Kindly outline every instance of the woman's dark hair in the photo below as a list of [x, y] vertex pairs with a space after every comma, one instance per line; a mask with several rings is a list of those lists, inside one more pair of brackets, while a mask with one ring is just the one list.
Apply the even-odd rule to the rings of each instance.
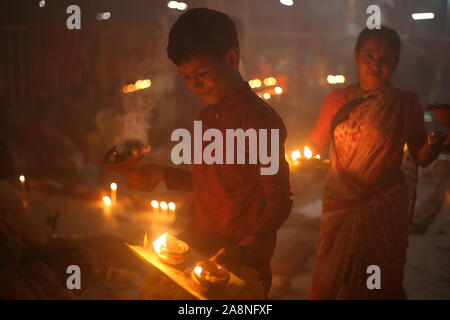
[[395, 53], [397, 62], [398, 62], [400, 56], [401, 48], [401, 43], [400, 38], [397, 32], [393, 29], [389, 27], [385, 26], [381, 26], [381, 29], [368, 29], [367, 27], [362, 30], [358, 36], [355, 48], [355, 53], [357, 53], [365, 44], [368, 40], [375, 38], [380, 38], [386, 41]]
[[228, 16], [221, 12], [206, 8], [196, 8], [188, 11], [179, 17], [170, 30], [167, 51], [169, 59], [173, 61], [176, 65], [188, 61], [194, 54], [204, 54], [215, 58], [222, 59], [230, 48], [235, 47], [239, 48], [239, 43], [236, 28], [233, 22]]

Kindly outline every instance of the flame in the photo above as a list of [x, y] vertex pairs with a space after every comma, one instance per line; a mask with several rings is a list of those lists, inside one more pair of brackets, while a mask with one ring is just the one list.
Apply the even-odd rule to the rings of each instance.
[[311, 149], [307, 146], [305, 146], [304, 149], [304, 154], [303, 152], [304, 156], [308, 159], [311, 159], [312, 157], [312, 153]]
[[296, 150], [292, 152], [291, 157], [293, 161], [295, 161], [300, 158], [301, 158], [301, 155], [300, 150]]
[[166, 232], [158, 238], [153, 242], [153, 247], [155, 251], [155, 252], [160, 253], [162, 250], [163, 249], [167, 247], [167, 239], [168, 233]]
[[203, 270], [201, 266], [196, 266], [194, 269], [194, 273], [198, 275], [199, 276], [202, 274]]
[[116, 191], [117, 189], [117, 184], [113, 182], [113, 183], [110, 184], [110, 186], [111, 190]]
[[173, 202], [169, 202], [168, 205], [169, 210], [174, 211], [176, 208], [176, 204]]
[[159, 207], [159, 202], [155, 200], [152, 200], [150, 204], [151, 204], [151, 205], [154, 209], [158, 209]]
[[107, 206], [111, 206], [112, 204], [111, 198], [108, 196], [104, 196], [102, 199], [104, 204]]
[[272, 77], [267, 77], [269, 78], [264, 79], [264, 84], [267, 86], [271, 86], [276, 84], [277, 82], [276, 78]]
[[271, 98], [271, 94], [267, 92], [263, 94], [263, 98], [267, 100]]
[[322, 159], [320, 158], [322, 157], [318, 154], [314, 157], [318, 160]]
[[275, 87], [274, 90], [275, 93], [278, 94], [282, 94], [283, 93], [283, 89], [280, 87]]
[[168, 205], [167, 202], [163, 201], [161, 201], [159, 205], [161, 206], [159, 207], [163, 210], [167, 210], [168, 209]]
[[19, 179], [22, 183], [25, 182], [25, 176], [24, 175], [20, 175]]

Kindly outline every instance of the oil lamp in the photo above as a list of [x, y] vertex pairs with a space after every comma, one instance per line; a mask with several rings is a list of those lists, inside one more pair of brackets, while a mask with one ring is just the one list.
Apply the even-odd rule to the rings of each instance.
[[153, 248], [155, 252], [162, 261], [170, 264], [175, 265], [183, 263], [187, 258], [190, 249], [188, 244], [171, 236], [166, 232], [161, 236], [156, 239], [153, 243]]

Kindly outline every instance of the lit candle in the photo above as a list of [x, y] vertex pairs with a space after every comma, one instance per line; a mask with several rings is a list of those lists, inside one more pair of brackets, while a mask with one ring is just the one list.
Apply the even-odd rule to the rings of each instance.
[[163, 211], [167, 211], [168, 207], [168, 206], [167, 202], [163, 201], [161, 201], [159, 205], [160, 205], [160, 207]]
[[176, 204], [173, 202], [169, 202], [168, 205], [169, 210], [171, 211], [175, 211], [176, 207]]
[[150, 204], [153, 209], [155, 210], [159, 209], [159, 202], [156, 200], [152, 200]]
[[113, 182], [113, 183], [110, 184], [111, 194], [111, 202], [112, 206], [116, 206], [117, 200], [117, 184]]
[[25, 182], [26, 180], [24, 175], [20, 175], [19, 179], [21, 183], [21, 187], [23, 191], [27, 190], [25, 188]]
[[110, 197], [108, 196], [103, 196], [102, 200], [103, 202], [103, 209], [106, 214], [109, 214], [111, 209], [112, 202]]

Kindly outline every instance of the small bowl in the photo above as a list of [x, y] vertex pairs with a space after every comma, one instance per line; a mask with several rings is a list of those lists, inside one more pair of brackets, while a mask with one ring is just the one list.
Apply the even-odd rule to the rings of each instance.
[[[191, 272], [191, 277], [195, 283], [203, 289], [207, 291], [213, 291], [217, 290], [222, 289], [226, 286], [230, 279], [230, 275], [228, 271], [224, 266], [220, 265], [215, 262], [207, 260], [208, 261], [201, 261], [195, 264]], [[196, 271], [201, 267], [201, 272], [199, 275]]]
[[173, 265], [177, 265], [185, 262], [189, 254], [190, 248], [188, 244], [180, 240], [173, 240], [169, 243], [171, 243], [171, 247], [167, 248], [162, 248], [160, 252], [156, 252], [159, 258], [164, 262]]

